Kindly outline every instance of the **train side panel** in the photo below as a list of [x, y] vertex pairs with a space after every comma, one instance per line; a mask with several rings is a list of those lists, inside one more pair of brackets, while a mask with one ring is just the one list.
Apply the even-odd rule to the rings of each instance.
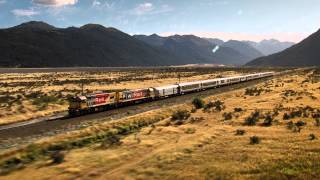
[[202, 89], [211, 88], [219, 86], [218, 85], [218, 80], [216, 79], [211, 79], [213, 80], [209, 80], [201, 81], [201, 85]]
[[182, 83], [178, 84], [180, 89], [180, 92], [181, 94], [190, 92], [197, 91], [201, 89], [201, 81], [195, 81], [197, 82], [192, 82]]
[[134, 101], [148, 98], [150, 97], [150, 94], [149, 89], [137, 89], [133, 90], [129, 90], [121, 92], [119, 92], [119, 100], [120, 104], [122, 102]]
[[166, 86], [158, 87], [154, 88], [155, 97], [159, 97], [158, 98], [171, 96], [179, 94], [179, 86], [177, 85], [168, 85], [170, 86]]

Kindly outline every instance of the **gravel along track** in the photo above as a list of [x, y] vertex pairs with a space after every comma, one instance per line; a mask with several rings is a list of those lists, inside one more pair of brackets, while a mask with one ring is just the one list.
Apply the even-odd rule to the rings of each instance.
[[25, 124], [21, 124], [21, 123], [9, 125], [10, 127], [0, 129], [0, 148], [6, 147], [8, 142], [16, 141], [14, 139], [22, 140], [31, 139], [37, 139], [41, 137], [55, 135], [64, 132], [83, 128], [88, 126], [94, 124], [107, 121], [119, 119], [130, 115], [130, 116], [144, 112], [164, 107], [190, 102], [195, 96], [206, 97], [226, 92], [249, 87], [268, 80], [272, 79], [272, 77], [267, 78], [231, 85], [222, 87], [193, 93], [155, 101], [139, 104], [134, 105], [111, 110], [77, 117], [66, 118], [62, 117], [57, 117], [57, 119], [44, 118], [41, 120], [35, 120], [32, 122], [25, 122]]

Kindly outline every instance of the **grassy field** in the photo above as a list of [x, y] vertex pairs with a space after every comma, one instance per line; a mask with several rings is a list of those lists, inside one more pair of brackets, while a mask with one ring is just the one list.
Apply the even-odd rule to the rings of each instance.
[[228, 76], [241, 73], [249, 73], [263, 70], [261, 69], [218, 68], [171, 68], [129, 69], [78, 69], [82, 71], [73, 71], [67, 72], [66, 69], [62, 69], [61, 72], [51, 72], [50, 69], [38, 70], [36, 69], [27, 71], [26, 69], [22, 70], [23, 73], [18, 73], [16, 69], [13, 73], [2, 73], [0, 79], [0, 125], [29, 120], [35, 118], [54, 114], [67, 110], [69, 97], [82, 93], [82, 84], [84, 84], [84, 93], [107, 90], [119, 90], [126, 89], [145, 88], [169, 84], [173, 84], [179, 81], [178, 78], [180, 75], [182, 82], [212, 78], [220, 76]]
[[150, 111], [121, 119], [122, 120], [106, 122], [80, 130], [43, 139], [23, 148], [7, 150], [0, 155], [0, 170], [2, 174], [1, 179], [74, 179], [78, 178], [87, 179], [249, 179], [320, 179], [320, 102], [320, 70], [313, 70], [293, 75], [289, 75], [262, 83], [253, 88], [233, 91], [202, 99], [196, 97], [193, 104], [189, 103]]

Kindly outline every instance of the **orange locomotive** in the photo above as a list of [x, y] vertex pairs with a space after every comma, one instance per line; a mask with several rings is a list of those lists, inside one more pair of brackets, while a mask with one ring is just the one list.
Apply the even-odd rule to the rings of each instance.
[[95, 112], [107, 110], [119, 106], [131, 104], [148, 100], [154, 98], [154, 92], [152, 88], [147, 88], [149, 89], [141, 89], [121, 91], [108, 93], [104, 92], [95, 93], [73, 97], [70, 101], [69, 108], [69, 114], [72, 115], [80, 115]]

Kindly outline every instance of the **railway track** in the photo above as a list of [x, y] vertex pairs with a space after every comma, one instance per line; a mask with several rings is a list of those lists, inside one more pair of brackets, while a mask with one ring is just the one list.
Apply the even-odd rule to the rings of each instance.
[[6, 125], [0, 125], [0, 131], [1, 131], [14, 128], [25, 126], [38, 123], [45, 121], [50, 121], [62, 119], [66, 119], [68, 118], [68, 114], [67, 111], [65, 111], [54, 115], [42, 117], [29, 120], [15, 123]]
[[273, 76], [268, 78], [260, 79], [222, 87], [193, 93], [150, 102], [146, 103], [133, 105], [107, 111], [95, 113], [77, 117], [68, 117], [66, 111], [60, 114], [55, 116], [45, 117], [25, 122], [18, 123], [2, 126], [0, 128], [0, 141], [3, 141], [14, 138], [40, 137], [54, 135], [59, 133], [82, 128], [87, 125], [91, 123], [91, 124], [113, 120], [119, 119], [125, 117], [129, 115], [133, 115], [152, 110], [164, 107], [190, 102], [194, 96], [206, 97], [226, 92], [249, 87], [257, 84], [274, 78]]

